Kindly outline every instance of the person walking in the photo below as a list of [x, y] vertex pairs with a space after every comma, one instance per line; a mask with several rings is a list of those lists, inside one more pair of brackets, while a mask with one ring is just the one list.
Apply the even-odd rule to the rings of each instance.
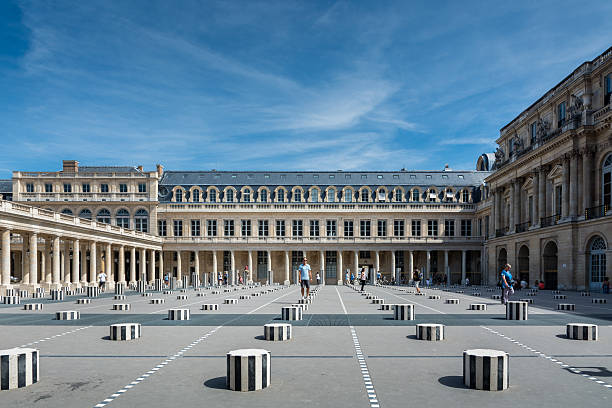
[[360, 276], [361, 290], [362, 292], [364, 289], [364, 287], [366, 283], [366, 267], [364, 266], [363, 265]]
[[103, 272], [105, 271], [101, 271], [98, 276], [99, 284], [99, 289], [102, 291], [104, 291], [107, 275]]
[[514, 293], [512, 286], [512, 276], [510, 272], [511, 266], [510, 264], [506, 264], [502, 270], [500, 274], [501, 281], [502, 287], [502, 296], [501, 303], [505, 305], [508, 301], [510, 295]]
[[169, 274], [165, 274], [164, 277], [164, 283], [166, 287], [169, 287]]
[[319, 273], [316, 274], [317, 285], [320, 285], [321, 283], [321, 278]]
[[414, 273], [413, 278], [417, 292], [417, 293], [421, 293], [419, 287], [421, 280], [420, 272], [417, 270], [415, 270]]
[[311, 274], [311, 267], [307, 262], [307, 258], [303, 258], [303, 263], [299, 267], [301, 286], [301, 294], [304, 299], [304, 291], [306, 288], [306, 297], [310, 296], [309, 295], [310, 287], [309, 283], [312, 277]]

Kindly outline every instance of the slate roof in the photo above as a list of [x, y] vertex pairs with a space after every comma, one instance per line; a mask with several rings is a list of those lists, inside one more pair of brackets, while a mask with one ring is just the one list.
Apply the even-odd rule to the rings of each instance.
[[111, 172], [124, 173], [141, 172], [137, 168], [129, 166], [83, 166], [79, 165], [78, 172], [85, 172], [89, 173], [94, 172]]
[[10, 179], [0, 179], [0, 193], [12, 193], [12, 180]]

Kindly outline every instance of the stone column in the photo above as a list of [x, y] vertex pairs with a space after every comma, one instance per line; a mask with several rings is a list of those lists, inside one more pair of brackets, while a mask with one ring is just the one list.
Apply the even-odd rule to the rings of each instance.
[[139, 277], [138, 277], [140, 281], [147, 282], [146, 272], [147, 274], [146, 265], [146, 249], [142, 248], [140, 250], [140, 273]]
[[10, 279], [11, 259], [11, 246], [10, 237], [11, 231], [7, 229], [7, 230], [2, 231], [2, 272], [1, 281], [2, 287], [10, 289], [12, 287]]
[[428, 250], [427, 252], [426, 259], [426, 272], [425, 277], [428, 278], [430, 274], [431, 253], [431, 251]]
[[72, 284], [74, 287], [78, 287], [81, 281], [79, 274], [80, 255], [80, 243], [78, 239], [75, 239], [72, 243]]
[[253, 282], [253, 260], [252, 251], [249, 250], [248, 253], [248, 265], [249, 269], [248, 282], [249, 284]]
[[395, 251], [391, 250], [391, 277], [393, 281], [396, 281], [396, 260]]
[[66, 239], [64, 241], [64, 283], [71, 286], [70, 258], [70, 241]]
[[562, 179], [562, 215], [561, 213], [563, 219], [567, 219], [569, 215], [569, 209], [570, 203], [569, 205], [570, 175], [570, 162], [569, 157], [565, 156], [562, 161], [563, 168]]
[[325, 257], [325, 251], [321, 250], [320, 251], [320, 266], [321, 272], [320, 270], [321, 276], [321, 281], [324, 286], [326, 282]]
[[51, 265], [49, 252], [50, 250], [49, 240], [48, 237], [45, 237], [45, 245], [44, 249], [41, 253], [41, 281], [49, 285], [52, 283]]
[[284, 283], [285, 285], [289, 285], [290, 283], [290, 262], [289, 251], [285, 250], [284, 252], [285, 264], [285, 276]]
[[[98, 273], [98, 243], [95, 241], [91, 241], [89, 244], [89, 283], [95, 285], [96, 281], [96, 276]], [[107, 274], [106, 278], [107, 282], [110, 278]], [[85, 270], [83, 270], [83, 276], [85, 276]]]
[[591, 187], [592, 185], [591, 170], [592, 166], [593, 154], [591, 150], [585, 150], [582, 161], [583, 165], [583, 180], [582, 184], [583, 192], [583, 203], [584, 213], [586, 213], [586, 209], [590, 208], [592, 205], [592, 191]]
[[29, 267], [30, 271], [30, 282], [34, 287], [38, 287], [38, 235], [34, 233], [30, 235], [30, 242], [29, 246], [30, 250], [30, 263]]
[[466, 275], [466, 256], [467, 252], [466, 250], [462, 250], [462, 261], [461, 280], [461, 284], [463, 284], [465, 283]]
[[236, 276], [235, 278], [236, 272], [235, 258], [235, 254], [234, 250], [230, 250], [230, 276], [227, 278], [231, 279], [231, 284], [234, 285], [236, 284]]
[[532, 211], [533, 215], [532, 226], [540, 226], [539, 211], [540, 203], [539, 196], [539, 192], [540, 190], [539, 185], [540, 175], [538, 169], [534, 169], [533, 174], [533, 193], [534, 207]]
[[273, 282], [272, 259], [271, 261], [271, 252], [269, 249], [267, 252], [267, 257], [268, 277], [268, 284], [272, 284]]
[[177, 255], [177, 281], [181, 281], [182, 277], [182, 266], [181, 251], [176, 251]]
[[60, 278], [60, 236], [53, 236], [53, 253], [52, 276], [52, 288], [57, 289], [61, 287]]
[[118, 262], [119, 262], [118, 268], [119, 268], [118, 274], [119, 282], [124, 284], [126, 283], [125, 268], [125, 248], [122, 244], [119, 248], [119, 258]]
[[[153, 283], [156, 278], [155, 267], [155, 250], [150, 250], [149, 253], [149, 274], [148, 279], [151, 284]], [[198, 251], [196, 251], [196, 259], [198, 259]], [[199, 273], [199, 267], [195, 270]]]
[[540, 169], [539, 192], [539, 196], [538, 200], [539, 204], [539, 218], [541, 219], [546, 217], [546, 187], [547, 183], [546, 176], [546, 169], [543, 165]]
[[163, 280], [164, 278], [164, 265], [163, 250], [160, 250], [159, 255], [158, 265], [159, 273], [159, 278]]
[[[195, 272], [199, 278], [203, 281], [201, 274], [200, 268], [199, 255], [199, 251], [195, 250], [197, 251], [194, 251], [194, 266]], [[193, 282], [192, 285], [194, 284]]]
[[107, 242], [105, 250], [105, 258], [104, 263], [105, 273], [107, 276], [107, 280], [110, 282], [114, 282], [114, 277], [112, 271], [112, 264], [113, 266], [112, 257], [112, 251], [111, 244]]
[[354, 275], [355, 279], [359, 279], [359, 275], [360, 275], [358, 263], [359, 263], [359, 252], [360, 251], [356, 250], [354, 252]]
[[447, 281], [447, 285], [450, 285], [451, 283], [451, 275], [450, 270], [448, 264], [448, 256], [449, 252], [448, 250], [444, 250], [444, 272], [447, 278], [446, 281]]
[[489, 237], [494, 237], [496, 229], [497, 221], [496, 200], [497, 200], [496, 196], [495, 189], [491, 188], [490, 191], [491, 198], [492, 204], [490, 212], [489, 225]]
[[21, 283], [27, 285], [30, 283], [29, 268], [30, 267], [29, 262], [29, 241], [30, 235], [21, 232], [22, 243], [21, 258], [21, 271], [22, 269]]
[[499, 214], [501, 213], [501, 209], [499, 207], [498, 200], [501, 194], [500, 193], [496, 188], [492, 194], [493, 196], [493, 207], [494, 229], [493, 236], [495, 236], [498, 229], [499, 230], [500, 229]]
[[337, 276], [338, 282], [337, 280], [337, 285], [342, 285], [343, 283], [343, 273], [342, 250], [338, 250], [337, 253], [338, 253], [337, 260]]
[[579, 187], [578, 172], [578, 155], [576, 152], [572, 152], [570, 163], [570, 217], [575, 218], [578, 214], [578, 199], [579, 201], [578, 192]]
[[130, 272], [129, 283], [132, 283], [131, 284], [136, 282], [136, 248], [134, 247], [130, 247]]
[[373, 284], [377, 282], [376, 281], [377, 275], [380, 269], [380, 254], [378, 250], [375, 253], [375, 269], [373, 275], [372, 277], [371, 275], [371, 281]]
[[408, 272], [408, 279], [409, 281], [412, 280], [413, 275], [414, 271], [414, 262], [413, 255], [414, 255], [412, 250], [411, 250], [407, 252], [409, 252]]

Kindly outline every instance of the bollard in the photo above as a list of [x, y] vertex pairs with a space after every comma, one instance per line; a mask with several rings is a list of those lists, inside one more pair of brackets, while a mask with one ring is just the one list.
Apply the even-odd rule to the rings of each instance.
[[119, 324], [114, 324], [110, 325], [110, 334], [109, 339], [115, 341], [126, 341], [136, 339], [141, 337], [141, 324], [137, 323], [121, 323]]
[[468, 388], [491, 391], [498, 391], [507, 389], [509, 385], [509, 355], [505, 352], [496, 350], [482, 349], [473, 349], [463, 351], [463, 377], [464, 383]]
[[416, 338], [420, 340], [433, 341], [439, 341], [444, 340], [444, 331], [445, 326], [441, 324], [416, 324]]
[[291, 324], [285, 323], [270, 323], [264, 325], [264, 338], [269, 341], [284, 341], [292, 339], [292, 328]]
[[227, 353], [226, 362], [227, 369], [226, 384], [228, 389], [236, 391], [252, 391], [264, 389], [270, 385], [270, 366], [270, 352], [265, 350], [257, 349], [243, 349], [241, 350], [234, 350]]

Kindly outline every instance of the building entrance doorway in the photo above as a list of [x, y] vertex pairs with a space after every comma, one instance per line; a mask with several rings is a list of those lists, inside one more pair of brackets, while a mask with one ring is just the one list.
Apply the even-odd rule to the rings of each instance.
[[530, 281], [529, 280], [529, 249], [525, 244], [519, 249], [518, 262], [518, 277], [520, 281], [524, 280], [529, 285]]
[[545, 245], [543, 256], [543, 263], [544, 271], [543, 276], [545, 288], [547, 290], [556, 290], [558, 287], [558, 252], [557, 245], [552, 241]]

